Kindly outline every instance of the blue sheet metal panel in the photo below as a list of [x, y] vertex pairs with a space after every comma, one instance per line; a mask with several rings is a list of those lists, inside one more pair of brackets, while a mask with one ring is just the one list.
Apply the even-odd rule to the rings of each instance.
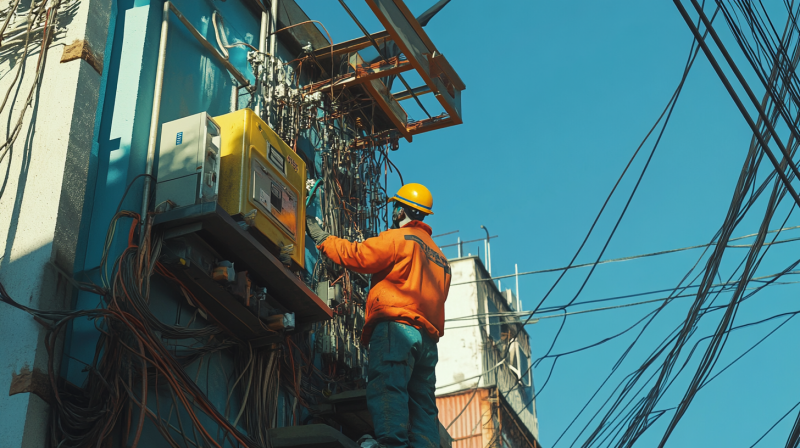
[[[231, 89], [234, 83], [229, 73], [189, 32], [174, 15], [171, 15], [164, 83], [160, 117], [162, 123], [205, 111], [213, 116], [230, 112]], [[212, 14], [216, 8], [224, 19], [220, 32], [224, 32], [229, 43], [242, 42], [257, 46], [259, 23], [240, 1], [214, 2], [191, 0], [178, 0], [173, 3], [205, 38], [216, 46], [215, 32], [212, 23]], [[230, 62], [253, 84], [252, 68], [247, 61], [248, 48], [243, 45], [228, 49]]]
[[[98, 138], [98, 166], [95, 193], [91, 210], [90, 230], [86, 250], [84, 269], [92, 269], [99, 266], [107, 230], [116, 208], [132, 178], [143, 172], [153, 88], [151, 79], [155, 77], [155, 62], [146, 56], [150, 49], [157, 46], [158, 33], [160, 22], [160, 11], [147, 5], [135, 7], [132, 0], [119, 0], [115, 34], [109, 37], [113, 42], [111, 64], [107, 67], [108, 80], [103, 102], [102, 118]], [[141, 201], [142, 181], [140, 178], [130, 191], [123, 208], [136, 211]], [[124, 238], [118, 238], [111, 252], [119, 254], [125, 245]]]
[[[154, 1], [152, 6], [143, 1], [122, 0], [112, 51], [116, 59], [112, 58], [98, 145], [98, 174], [91, 225], [84, 269], [92, 269], [99, 265], [107, 228], [126, 187], [135, 177], [144, 171], [155, 80], [163, 1]], [[201, 46], [175, 16], [171, 14], [160, 118], [161, 123], [204, 111], [214, 115], [227, 113], [230, 108], [231, 78], [226, 69]], [[218, 2], [187, 0], [178, 0], [175, 4], [200, 33], [212, 42], [216, 42], [210, 18], [216, 7], [224, 18], [223, 29], [229, 43], [240, 42], [256, 42], [259, 23], [240, 1]], [[250, 67], [246, 60], [247, 48], [239, 46], [229, 50], [231, 63], [252, 82], [253, 78]], [[142, 180], [138, 179], [132, 188], [124, 205], [126, 209], [140, 211]], [[124, 241], [116, 240], [113, 252], [119, 253], [124, 247]]]
[[[142, 73], [155, 72], [155, 66], [148, 67], [143, 58], [148, 26], [152, 27], [157, 20], [147, 4], [136, 8], [132, 0], [118, 0], [114, 32], [109, 34], [111, 50], [105, 53], [110, 60], [105, 66], [105, 92], [99, 103], [100, 125], [96, 128], [97, 168], [95, 182], [95, 190], [91, 198], [93, 204], [84, 208], [92, 217], [81, 221], [87, 223], [88, 231], [82, 229], [88, 237], [80, 244], [84, 254], [84, 272], [77, 275], [79, 279], [100, 283], [99, 271], [93, 268], [99, 266], [107, 230], [111, 219], [129, 181], [134, 129], [145, 127], [147, 123], [142, 120], [135, 122], [136, 110], [143, 112], [146, 107], [142, 103], [152, 103], [152, 88], [144, 92], [137, 89]], [[75, 319], [65, 341], [65, 355], [62, 365], [62, 374], [71, 382], [81, 385], [87, 376], [83, 362], [88, 362], [92, 359], [99, 334], [92, 321]], [[101, 302], [99, 296], [82, 291], [78, 293], [74, 309], [96, 308]], [[118, 255], [126, 245], [127, 232], [123, 230], [109, 253]], [[135, 197], [136, 189], [132, 189], [123, 207], [133, 209], [141, 200]], [[141, 97], [149, 94], [149, 99], [143, 102]], [[127, 219], [122, 228], [127, 230]], [[141, 196], [141, 185], [137, 188]]]

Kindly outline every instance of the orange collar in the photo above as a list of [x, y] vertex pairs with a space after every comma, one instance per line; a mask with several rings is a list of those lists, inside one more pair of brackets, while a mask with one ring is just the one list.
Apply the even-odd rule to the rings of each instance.
[[413, 220], [408, 223], [402, 226], [401, 228], [412, 227], [416, 227], [421, 229], [428, 233], [430, 235], [432, 235], [432, 230], [430, 226], [421, 221], [417, 220]]

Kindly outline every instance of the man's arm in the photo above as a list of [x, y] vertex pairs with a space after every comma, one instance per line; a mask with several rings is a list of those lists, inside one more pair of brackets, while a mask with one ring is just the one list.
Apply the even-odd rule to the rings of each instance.
[[350, 242], [344, 239], [329, 235], [322, 243], [317, 246], [323, 253], [335, 263], [364, 274], [374, 274], [390, 266], [395, 261], [395, 248], [392, 240], [383, 233], [376, 237], [368, 239], [361, 243], [357, 242]]

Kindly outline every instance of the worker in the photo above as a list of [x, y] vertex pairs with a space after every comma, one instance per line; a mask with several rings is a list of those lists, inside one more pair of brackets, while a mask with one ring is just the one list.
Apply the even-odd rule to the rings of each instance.
[[392, 228], [362, 242], [352, 242], [330, 235], [321, 228], [314, 218], [306, 218], [309, 234], [323, 254], [336, 263], [359, 273], [372, 274], [372, 285], [367, 299], [365, 321], [361, 341], [369, 350], [367, 401], [373, 420], [377, 442], [384, 447], [414, 447], [439, 448], [438, 412], [435, 399], [435, 368], [438, 361], [437, 342], [444, 332], [444, 306], [451, 280], [451, 271], [446, 258], [431, 238], [432, 228], [423, 222], [425, 217], [432, 214], [432, 196], [427, 188], [419, 184], [406, 184], [388, 202], [393, 205]]

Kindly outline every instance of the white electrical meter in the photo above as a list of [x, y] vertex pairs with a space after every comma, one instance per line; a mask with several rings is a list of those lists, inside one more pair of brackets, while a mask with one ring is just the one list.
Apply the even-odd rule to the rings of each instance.
[[156, 199], [156, 208], [164, 209], [166, 203], [170, 209], [205, 202], [216, 201], [218, 193], [218, 187], [221, 138], [220, 127], [206, 112], [162, 124], [157, 176]]

